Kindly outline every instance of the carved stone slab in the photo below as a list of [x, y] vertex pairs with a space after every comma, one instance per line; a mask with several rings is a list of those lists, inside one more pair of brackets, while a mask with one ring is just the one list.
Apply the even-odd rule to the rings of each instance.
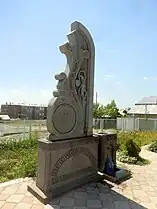
[[57, 81], [58, 79], [57, 90], [53, 92], [53, 97], [50, 101], [48, 106], [47, 117], [47, 128], [50, 134], [49, 139], [53, 141], [60, 139], [64, 139], [78, 137], [91, 136], [93, 133], [92, 129], [93, 117], [93, 100], [94, 78], [94, 69], [95, 53], [94, 44], [91, 36], [87, 29], [79, 22], [75, 22], [71, 24], [71, 32], [67, 36], [69, 41], [61, 46], [60, 47], [61, 53], [65, 54], [67, 60], [67, 64], [64, 72], [62, 72], [54, 76]]
[[79, 139], [71, 140], [73, 139], [68, 140], [52, 142], [52, 141], [46, 139], [42, 139], [38, 141], [38, 168], [36, 185], [30, 185], [28, 188], [31, 193], [32, 193], [45, 204], [50, 200], [55, 197], [76, 187], [81, 186], [89, 182], [96, 181], [100, 178], [97, 173], [98, 169], [98, 136], [92, 136], [90, 137], [84, 137]]

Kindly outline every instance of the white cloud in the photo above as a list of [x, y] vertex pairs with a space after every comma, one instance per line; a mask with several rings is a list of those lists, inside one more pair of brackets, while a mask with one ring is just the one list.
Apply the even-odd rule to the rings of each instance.
[[145, 80], [157, 81], [157, 76], [147, 77], [146, 76], [142, 78]]
[[108, 80], [113, 78], [114, 76], [110, 74], [106, 74], [104, 77], [105, 80]]

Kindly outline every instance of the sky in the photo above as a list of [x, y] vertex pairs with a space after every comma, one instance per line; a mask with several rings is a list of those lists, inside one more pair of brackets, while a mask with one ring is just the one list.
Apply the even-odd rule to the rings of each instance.
[[0, 104], [7, 102], [22, 102], [32, 104], [47, 104], [53, 96], [52, 92], [56, 87], [56, 82], [53, 74], [64, 71], [66, 63], [66, 59], [64, 55], [60, 53], [59, 46], [68, 41], [66, 36], [70, 31], [70, 24], [75, 21], [79, 21], [85, 25], [91, 33], [94, 40], [96, 53], [95, 62], [95, 80], [94, 89], [98, 94], [98, 102], [105, 105], [114, 99], [120, 109], [131, 106], [145, 96], [157, 96], [157, 4], [157, 0], [101, 0], [97, 1], [93, 0], [80, 1], [64, 0], [29, 0], [25, 1], [21, 0], [0, 0]]

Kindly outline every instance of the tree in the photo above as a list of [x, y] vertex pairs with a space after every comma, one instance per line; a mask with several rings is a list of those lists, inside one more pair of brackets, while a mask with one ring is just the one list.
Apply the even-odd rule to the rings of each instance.
[[98, 102], [97, 105], [95, 102], [93, 105], [93, 116], [94, 118], [98, 118], [105, 117], [107, 115], [111, 117], [115, 118], [119, 116], [121, 116], [119, 112], [119, 109], [118, 109], [116, 104], [114, 100], [112, 100], [111, 103], [107, 104], [106, 106], [102, 105], [101, 106]]
[[105, 112], [104, 111], [104, 106], [99, 104], [99, 103], [96, 104], [95, 102], [93, 105], [93, 116], [94, 118], [98, 118], [103, 117]]
[[127, 116], [130, 109], [131, 111], [131, 108], [129, 107], [127, 109], [126, 107], [123, 111], [124, 116]]
[[110, 116], [111, 117], [115, 118], [119, 116], [120, 116], [119, 109], [118, 109], [116, 104], [114, 100], [112, 100], [111, 103], [107, 104], [107, 106], [105, 108], [106, 115]]

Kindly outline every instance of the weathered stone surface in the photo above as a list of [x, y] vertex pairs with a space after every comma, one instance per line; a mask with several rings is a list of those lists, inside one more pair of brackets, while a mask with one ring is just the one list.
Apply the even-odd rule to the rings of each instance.
[[109, 133], [105, 133], [107, 134], [98, 134], [99, 140], [99, 151], [98, 155], [99, 165], [99, 170], [102, 172], [104, 172], [106, 160], [107, 160], [107, 157], [111, 157], [113, 161], [115, 167], [116, 169], [116, 148], [117, 134]]
[[[87, 29], [79, 22], [75, 22], [71, 24], [71, 33], [68, 34], [68, 42], [59, 47], [61, 52], [66, 55], [67, 61], [67, 65], [65, 71], [55, 76], [56, 80], [58, 80], [57, 91], [52, 92], [54, 97], [51, 99], [48, 106], [47, 117], [47, 129], [50, 134], [47, 139], [42, 139], [38, 141], [38, 168], [36, 184], [28, 187], [29, 190], [38, 198], [45, 203], [55, 197], [69, 191], [74, 188], [82, 185], [91, 181], [97, 181], [99, 177], [97, 172], [98, 170], [98, 137], [93, 135], [93, 100], [94, 78], [94, 63], [95, 55], [94, 44], [91, 36]], [[67, 206], [72, 206], [68, 201]], [[72, 197], [66, 197], [67, 199]]]
[[97, 137], [88, 137], [88, 140], [86, 137], [80, 139], [61, 141], [56, 142], [52, 142], [48, 140], [44, 140], [40, 141], [38, 149], [39, 155], [38, 163], [38, 167], [37, 186], [43, 190], [46, 193], [52, 190], [53, 185], [61, 184], [61, 182], [72, 181], [76, 179], [83, 174], [83, 176], [89, 175], [93, 172], [97, 172], [97, 150], [98, 142]]
[[67, 36], [69, 41], [60, 47], [60, 51], [65, 55], [67, 59], [67, 63], [65, 71], [57, 75], [55, 75], [55, 79], [58, 80], [57, 91], [54, 91], [53, 94], [54, 98], [51, 99], [48, 106], [47, 119], [47, 128], [50, 134], [49, 139], [53, 141], [54, 140], [77, 137], [90, 136], [94, 133], [92, 128], [93, 124], [93, 100], [94, 78], [94, 69], [95, 53], [94, 44], [91, 36], [87, 29], [79, 22], [73, 22], [71, 25], [71, 32]]
[[98, 160], [97, 161], [98, 152], [98, 138], [95, 136], [84, 137], [84, 138], [59, 141], [53, 142], [49, 140], [45, 139], [40, 140], [38, 144], [38, 170], [37, 174], [36, 189], [33, 185], [29, 190], [35, 190], [35, 193], [40, 196], [42, 201], [45, 202], [49, 199], [49, 200], [53, 197], [55, 197], [76, 187], [84, 184], [91, 181], [96, 181], [98, 177], [97, 171], [98, 165], [97, 166]]

